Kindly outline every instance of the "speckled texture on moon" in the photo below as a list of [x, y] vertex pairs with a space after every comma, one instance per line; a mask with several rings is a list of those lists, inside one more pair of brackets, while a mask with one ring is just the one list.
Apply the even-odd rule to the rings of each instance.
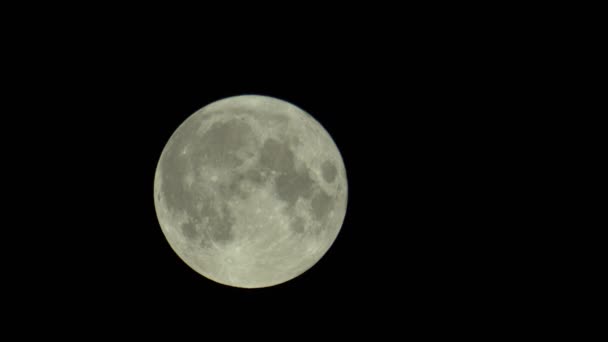
[[347, 206], [347, 187], [346, 174], [341, 156], [333, 140], [321, 125], [307, 113], [290, 103], [270, 97], [248, 95], [227, 98], [212, 103], [191, 115], [172, 135], [162, 152], [156, 171], [154, 187], [155, 206], [160, 225], [170, 245], [183, 261], [200, 274], [219, 283], [237, 287], [252, 288], [272, 286], [293, 279], [313, 266], [329, 249], [341, 229]]

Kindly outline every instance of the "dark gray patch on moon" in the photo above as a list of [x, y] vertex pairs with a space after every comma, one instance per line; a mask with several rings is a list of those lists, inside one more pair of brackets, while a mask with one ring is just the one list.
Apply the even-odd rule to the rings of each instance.
[[162, 177], [160, 193], [164, 198], [168, 209], [192, 211], [195, 198], [183, 181], [191, 167], [189, 159], [191, 150], [187, 150], [186, 154], [182, 153], [195, 137], [201, 121], [199, 117], [191, 116], [175, 131], [165, 149], [162, 156], [158, 167], [160, 168]]
[[219, 209], [206, 203], [205, 203], [200, 211], [200, 216], [204, 225], [203, 229], [209, 233], [209, 237], [215, 242], [219, 242], [219, 243], [232, 241], [233, 236], [232, 228], [235, 223], [235, 218], [226, 205], [224, 205]]
[[238, 172], [233, 176], [228, 178], [226, 182], [219, 185], [220, 192], [224, 199], [231, 199], [238, 197], [242, 199], [247, 199], [251, 193], [253, 189], [261, 187], [266, 183], [268, 176], [258, 168], [250, 168], [246, 170]]
[[197, 238], [199, 234], [198, 233], [196, 229], [196, 225], [194, 222], [190, 221], [185, 223], [181, 225], [181, 227], [183, 235], [188, 239], [192, 240], [193, 239]]
[[254, 169], [252, 168], [248, 170], [247, 170], [244, 175], [245, 179], [246, 179], [256, 184], [260, 185], [265, 183], [268, 177], [265, 173], [258, 169]]
[[311, 202], [312, 210], [314, 215], [318, 220], [322, 220], [326, 218], [328, 214], [333, 208], [333, 204], [332, 197], [328, 195], [325, 191], [321, 191], [316, 193]]
[[292, 170], [291, 172], [279, 175], [276, 179], [276, 189], [278, 197], [290, 205], [294, 205], [299, 197], [310, 198], [313, 191], [314, 181], [311, 179], [306, 170], [297, 173]]
[[294, 232], [300, 234], [304, 232], [305, 228], [304, 224], [304, 220], [302, 217], [298, 216], [297, 215], [291, 224], [291, 227]]
[[259, 120], [263, 123], [277, 124], [280, 125], [287, 125], [290, 120], [289, 116], [285, 114], [273, 113], [271, 114], [267, 114], [258, 119]]
[[212, 247], [213, 246], [210, 235], [207, 231], [203, 230], [202, 233], [202, 237], [199, 242], [200, 247], [204, 249], [207, 249]]
[[271, 170], [279, 172], [288, 172], [294, 169], [294, 157], [293, 153], [287, 144], [272, 138], [265, 140], [261, 150], [260, 161], [262, 166]]
[[333, 163], [329, 161], [324, 161], [322, 165], [321, 166], [322, 175], [325, 181], [329, 183], [333, 182], [334, 181], [337, 174], [337, 170]]
[[253, 141], [253, 132], [250, 126], [242, 120], [233, 119], [225, 122], [216, 122], [208, 129], [200, 139], [199, 146], [194, 152], [195, 154], [196, 165], [203, 165], [208, 164], [219, 168], [224, 167], [233, 167], [241, 165], [244, 161], [237, 156], [237, 152], [242, 148], [249, 146], [250, 148]]
[[165, 199], [166, 204], [169, 209], [181, 211], [179, 210], [191, 211], [195, 202], [195, 197], [189, 189], [188, 189], [184, 180], [190, 168], [190, 166], [187, 160], [179, 157], [179, 153], [175, 153], [178, 151], [170, 151], [166, 155], [162, 162], [161, 168], [164, 170], [171, 170], [162, 174], [161, 192]]
[[[279, 140], [272, 138], [268, 138], [264, 143], [261, 151], [259, 163], [262, 170], [268, 170], [275, 171], [279, 173], [275, 178], [275, 189], [278, 197], [292, 207], [300, 197], [306, 198], [310, 198], [314, 190], [315, 183], [309, 175], [309, 169], [296, 170], [295, 163], [295, 157], [293, 152], [286, 140]], [[260, 173], [261, 181], [265, 180]]]
[[237, 174], [234, 178], [230, 179], [227, 183], [221, 184], [218, 186], [221, 194], [225, 200], [231, 199], [237, 196], [243, 199], [247, 198], [247, 193], [243, 189], [244, 184], [246, 181], [242, 174]]

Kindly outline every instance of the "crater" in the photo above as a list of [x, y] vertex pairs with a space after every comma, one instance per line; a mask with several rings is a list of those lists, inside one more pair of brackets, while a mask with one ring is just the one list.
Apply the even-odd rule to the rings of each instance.
[[322, 220], [326, 218], [328, 214], [333, 208], [334, 204], [332, 200], [333, 198], [324, 191], [320, 191], [315, 194], [311, 202], [311, 205], [313, 214], [317, 220]]
[[329, 183], [333, 182], [335, 179], [337, 174], [337, 170], [333, 163], [329, 161], [324, 161], [321, 166], [322, 176], [325, 181]]

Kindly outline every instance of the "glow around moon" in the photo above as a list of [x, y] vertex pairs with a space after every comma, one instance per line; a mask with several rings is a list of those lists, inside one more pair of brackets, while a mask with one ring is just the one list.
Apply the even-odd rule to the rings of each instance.
[[269, 97], [251, 95], [226, 98], [210, 104], [191, 115], [173, 134], [162, 152], [155, 174], [154, 193], [155, 206], [160, 225], [170, 245], [183, 261], [200, 274], [216, 282], [237, 287], [252, 288], [273, 286], [295, 278], [313, 266], [328, 250], [336, 238], [343, 223], [347, 204], [347, 184], [344, 164], [335, 143], [319, 123], [301, 109], [287, 102]]

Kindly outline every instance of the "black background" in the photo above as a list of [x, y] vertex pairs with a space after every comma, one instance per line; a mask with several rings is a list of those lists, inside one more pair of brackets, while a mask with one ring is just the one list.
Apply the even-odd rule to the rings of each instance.
[[[17, 234], [29, 247], [12, 253], [17, 317], [51, 318], [99, 331], [110, 332], [142, 326], [154, 328], [180, 326], [187, 332], [204, 335], [208, 328], [231, 334], [242, 326], [245, 333], [264, 334], [278, 326], [303, 332], [358, 327], [381, 333], [405, 324], [423, 330], [438, 324], [449, 330], [473, 324], [491, 324], [491, 314], [516, 297], [519, 284], [511, 281], [502, 251], [506, 248], [508, 217], [495, 195], [512, 185], [504, 173], [519, 173], [497, 156], [506, 154], [501, 139], [514, 115], [504, 116], [509, 110], [509, 96], [519, 96], [506, 80], [513, 80], [514, 62], [505, 62], [505, 51], [489, 42], [497, 37], [466, 30], [456, 31], [416, 21], [399, 28], [395, 21], [387, 20], [381, 30], [370, 32], [362, 21], [342, 29], [309, 31], [310, 24], [283, 22], [254, 35], [245, 28], [219, 35], [216, 27], [189, 27], [168, 35], [165, 27], [184, 24], [178, 20], [149, 26], [129, 25], [127, 18], [117, 30], [100, 21], [79, 33], [75, 25], [59, 25], [51, 31], [39, 30], [17, 43], [29, 52], [16, 56], [13, 64], [15, 100], [16, 133], [28, 132], [10, 140], [31, 153], [16, 153], [21, 165], [15, 172], [30, 179], [26, 190], [20, 192], [19, 203], [35, 203], [36, 210], [18, 214], [23, 223]], [[197, 274], [178, 258], [164, 238], [154, 212], [153, 177], [163, 147], [179, 124], [200, 108], [223, 97], [245, 94], [268, 95], [289, 101], [311, 114], [325, 127], [341, 151], [347, 171], [349, 188], [348, 209], [342, 230], [331, 249], [313, 268], [289, 282], [265, 289], [239, 289], [217, 284]]]

